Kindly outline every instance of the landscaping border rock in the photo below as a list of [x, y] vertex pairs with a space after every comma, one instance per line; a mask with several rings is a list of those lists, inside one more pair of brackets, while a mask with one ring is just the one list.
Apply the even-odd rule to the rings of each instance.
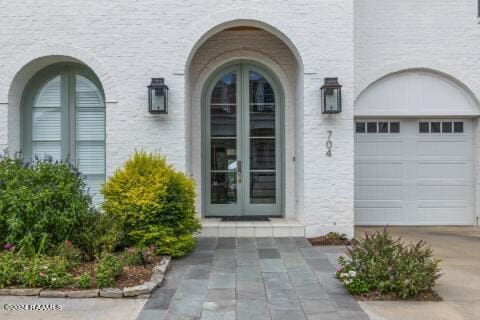
[[47, 298], [98, 298], [123, 298], [121, 297], [130, 298], [147, 299], [155, 288], [159, 287], [163, 281], [168, 267], [171, 260], [171, 256], [163, 256], [159, 264], [152, 269], [152, 275], [150, 281], [147, 281], [143, 284], [131, 287], [126, 287], [122, 289], [116, 288], [106, 288], [100, 289], [80, 290], [64, 291], [45, 288], [8, 288], [0, 289], [0, 296], [4, 295], [19, 296], [38, 296]]
[[0, 295], [10, 295], [10, 289], [0, 289]]
[[68, 292], [66, 291], [55, 290], [47, 289], [43, 289], [45, 290], [41, 290], [39, 294], [40, 297], [53, 298], [63, 298], [67, 297]]
[[102, 288], [104, 289], [100, 289], [100, 297], [109, 298], [121, 298], [123, 297], [123, 293], [122, 289], [116, 288]]
[[15, 296], [38, 296], [42, 288], [11, 288], [10, 291], [10, 295]]
[[69, 291], [68, 293], [68, 297], [71, 298], [95, 298], [99, 296], [99, 289], [93, 289], [91, 290], [87, 290]]

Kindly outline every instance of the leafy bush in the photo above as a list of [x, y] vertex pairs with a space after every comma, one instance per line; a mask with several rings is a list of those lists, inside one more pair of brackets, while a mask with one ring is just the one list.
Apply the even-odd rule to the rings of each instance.
[[121, 275], [123, 266], [118, 258], [111, 254], [105, 253], [100, 259], [96, 267], [96, 278], [98, 286], [102, 288], [107, 287], [113, 286], [117, 277]]
[[193, 235], [200, 227], [199, 223], [195, 216], [194, 198], [195, 199], [194, 182], [183, 173], [175, 171], [172, 166], [167, 164], [165, 159], [157, 154], [148, 154], [144, 152], [136, 152], [131, 159], [127, 161], [122, 169], [115, 172], [105, 184], [102, 191], [105, 199], [103, 206], [104, 211], [120, 223], [123, 233], [120, 244], [127, 247], [132, 246], [146, 247], [154, 243], [157, 254], [168, 254], [176, 257], [184, 255], [194, 249], [195, 243]]
[[96, 213], [91, 204], [91, 199], [86, 190], [85, 184], [80, 173], [68, 163], [55, 161], [51, 159], [38, 160], [30, 163], [23, 160], [2, 155], [0, 159], [0, 243], [14, 243], [22, 253], [28, 256], [40, 255], [50, 250], [67, 239], [71, 240], [82, 250], [91, 251], [91, 233], [93, 232], [96, 219]]
[[91, 279], [91, 278], [90, 274], [86, 273], [83, 273], [77, 277], [76, 277], [75, 281], [76, 287], [80, 288], [81, 289], [86, 289], [90, 287]]
[[348, 249], [349, 260], [341, 256], [338, 261], [340, 267], [336, 274], [339, 279], [352, 294], [360, 294], [375, 291], [386, 293], [392, 293], [403, 299], [417, 296], [422, 292], [431, 291], [440, 276], [439, 260], [433, 258], [433, 253], [430, 247], [426, 246], [425, 242], [421, 241], [416, 244], [405, 244], [400, 239], [394, 240], [385, 229], [382, 233], [377, 232], [372, 235], [366, 234], [364, 238], [355, 240], [353, 246]]

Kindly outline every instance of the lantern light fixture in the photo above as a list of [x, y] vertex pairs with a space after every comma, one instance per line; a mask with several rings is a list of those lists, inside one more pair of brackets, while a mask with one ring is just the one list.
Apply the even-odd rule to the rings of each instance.
[[148, 98], [149, 112], [152, 114], [168, 114], [168, 94], [169, 88], [165, 83], [164, 78], [152, 78], [150, 85], [147, 86], [148, 90]]
[[325, 78], [324, 84], [321, 88], [322, 100], [322, 114], [337, 114], [341, 112], [342, 108], [342, 104], [341, 91], [342, 85], [340, 85], [337, 78]]

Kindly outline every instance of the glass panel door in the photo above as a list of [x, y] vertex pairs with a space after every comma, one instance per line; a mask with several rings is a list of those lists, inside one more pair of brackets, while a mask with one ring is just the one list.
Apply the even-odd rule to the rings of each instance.
[[278, 114], [275, 93], [270, 81], [257, 69], [248, 65], [237, 65], [220, 74], [207, 92], [206, 129], [206, 141], [204, 155], [206, 159], [206, 212], [206, 216], [231, 216], [254, 215], [277, 216], [281, 215], [281, 172], [279, 131], [280, 115]]
[[219, 78], [211, 91], [208, 108], [209, 123], [208, 130], [208, 143], [209, 155], [208, 160], [209, 168], [208, 195], [208, 212], [212, 215], [235, 215], [241, 212], [241, 204], [239, 200], [241, 196], [241, 191], [238, 187], [241, 177], [239, 173], [241, 172], [238, 149], [240, 141], [238, 139], [240, 128], [239, 120], [237, 114], [239, 112], [238, 103], [239, 99], [237, 89], [237, 78], [239, 73], [236, 68], [225, 73]]
[[248, 76], [245, 85], [248, 90], [248, 96], [245, 107], [246, 131], [244, 134], [246, 146], [245, 154], [249, 156], [246, 165], [247, 174], [245, 183], [246, 193], [244, 215], [261, 215], [274, 216], [280, 214], [280, 176], [281, 170], [279, 149], [280, 149], [278, 136], [279, 132], [278, 126], [279, 122], [279, 116], [277, 110], [275, 91], [271, 84], [261, 72], [250, 66], [246, 66], [244, 73]]

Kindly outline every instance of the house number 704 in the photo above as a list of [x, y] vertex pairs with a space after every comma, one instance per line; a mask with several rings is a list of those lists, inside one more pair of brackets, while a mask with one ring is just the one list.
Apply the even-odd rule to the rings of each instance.
[[326, 143], [327, 150], [326, 155], [329, 157], [333, 156], [332, 155], [332, 151], [331, 151], [333, 144], [333, 143], [330, 139], [332, 135], [332, 131], [329, 130], [328, 132], [327, 130], [328, 136]]

